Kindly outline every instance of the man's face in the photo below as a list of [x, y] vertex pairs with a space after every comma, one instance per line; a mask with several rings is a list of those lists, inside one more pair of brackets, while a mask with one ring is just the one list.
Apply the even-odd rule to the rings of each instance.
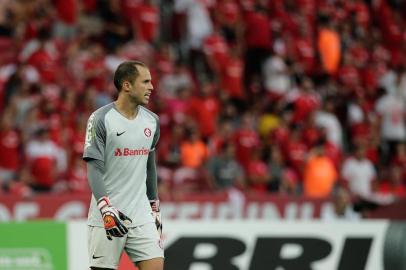
[[139, 75], [130, 85], [129, 83], [129, 91], [128, 91], [130, 99], [136, 103], [142, 105], [147, 105], [149, 102], [150, 97], [153, 90], [152, 80], [151, 75], [148, 69], [144, 67], [138, 65]]

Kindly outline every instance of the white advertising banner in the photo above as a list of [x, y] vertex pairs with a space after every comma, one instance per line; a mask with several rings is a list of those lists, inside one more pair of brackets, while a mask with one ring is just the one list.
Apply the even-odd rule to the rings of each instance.
[[[383, 221], [339, 222], [330, 223], [301, 221], [295, 222], [269, 222], [261, 220], [253, 221], [168, 221], [164, 223], [165, 263], [165, 270], [311, 270], [346, 270], [351, 269], [364, 270], [384, 270], [383, 255], [384, 243], [389, 222]], [[69, 259], [69, 270], [75, 270], [88, 269], [87, 246], [87, 227], [84, 221], [75, 221], [68, 224]]]

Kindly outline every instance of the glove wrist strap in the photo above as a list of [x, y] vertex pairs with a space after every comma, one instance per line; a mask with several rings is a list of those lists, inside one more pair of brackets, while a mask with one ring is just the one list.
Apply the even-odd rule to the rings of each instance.
[[160, 210], [160, 200], [158, 199], [154, 200], [150, 200], [149, 203], [150, 201], [150, 205], [153, 211], [155, 212], [159, 212]]
[[99, 209], [101, 210], [106, 207], [109, 206], [111, 206], [109, 198], [106, 196], [104, 196], [100, 198], [97, 203]]

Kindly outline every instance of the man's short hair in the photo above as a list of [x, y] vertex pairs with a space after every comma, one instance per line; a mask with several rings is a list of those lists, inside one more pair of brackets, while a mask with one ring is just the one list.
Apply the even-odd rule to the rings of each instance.
[[138, 66], [147, 67], [143, 62], [139, 61], [128, 61], [121, 63], [117, 68], [114, 74], [114, 84], [117, 90], [121, 92], [122, 85], [124, 81], [128, 81], [131, 82], [135, 80], [139, 75], [139, 73]]

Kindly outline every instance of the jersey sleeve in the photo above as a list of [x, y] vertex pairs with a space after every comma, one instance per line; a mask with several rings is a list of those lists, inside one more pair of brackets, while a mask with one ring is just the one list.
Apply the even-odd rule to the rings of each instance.
[[100, 160], [104, 161], [104, 154], [106, 142], [106, 130], [104, 122], [104, 117], [100, 117], [100, 115], [95, 112], [89, 117], [87, 125], [85, 142], [84, 149], [83, 159], [86, 161], [93, 159]]
[[155, 151], [155, 149], [160, 137], [160, 128], [159, 119], [156, 119], [156, 130], [154, 135], [153, 140], [150, 151]]

